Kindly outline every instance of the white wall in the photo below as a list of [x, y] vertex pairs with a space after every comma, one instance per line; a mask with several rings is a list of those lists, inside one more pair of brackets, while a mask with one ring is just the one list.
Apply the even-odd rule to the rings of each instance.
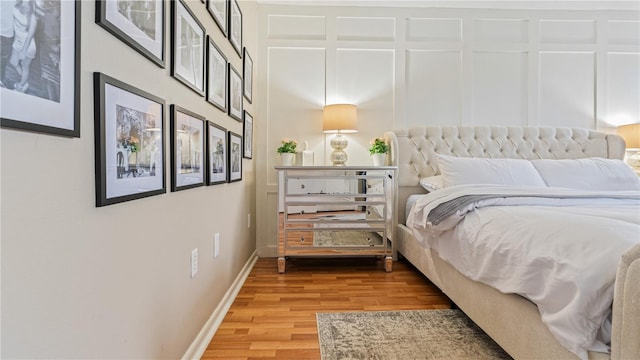
[[[165, 124], [168, 130], [169, 104], [178, 104], [242, 135], [242, 124], [222, 113], [170, 75], [170, 51], [165, 54], [168, 60], [166, 69], [158, 67], [94, 23], [95, 1], [83, 1], [81, 38], [81, 137], [75, 139], [1, 129], [1, 252], [2, 358], [117, 358], [142, 359], [181, 358], [255, 248], [255, 227], [247, 228], [247, 213], [255, 220], [255, 161], [243, 160], [244, 175], [241, 182], [184, 190], [99, 208], [95, 208], [94, 163], [93, 71], [98, 71], [166, 99]], [[236, 69], [242, 70], [242, 62], [215, 24], [202, 2], [198, 0], [187, 2]], [[257, 62], [257, 4], [253, 1], [240, 1], [244, 17], [244, 43]], [[199, 248], [199, 273], [191, 280], [189, 260], [193, 248]], [[221, 233], [221, 257], [213, 258], [213, 236], [216, 231]], [[166, 2], [166, 47], [170, 44], [170, 2]], [[254, 106], [245, 101], [245, 107], [259, 120]], [[262, 90], [254, 87], [254, 99], [259, 98]], [[165, 180], [170, 190], [169, 171]]]
[[276, 233], [277, 177], [272, 167], [279, 164], [275, 151], [281, 138], [286, 137], [308, 142], [315, 154], [317, 166], [328, 164], [329, 148], [322, 132], [322, 109], [325, 104], [346, 102], [358, 105], [359, 133], [349, 135], [348, 164], [370, 164], [367, 148], [369, 139], [382, 135], [385, 130], [420, 125], [488, 125], [581, 127], [611, 131], [614, 126], [638, 121], [640, 112], [640, 18], [637, 10], [585, 10], [591, 2], [573, 2], [576, 10], [513, 9], [352, 7], [344, 6], [321, 7], [305, 6], [260, 5], [259, 21], [260, 88], [268, 94], [259, 104], [263, 120], [256, 147], [262, 155], [256, 170], [257, 177], [263, 180], [257, 186], [258, 234], [267, 234], [256, 239], [260, 256], [275, 256]]

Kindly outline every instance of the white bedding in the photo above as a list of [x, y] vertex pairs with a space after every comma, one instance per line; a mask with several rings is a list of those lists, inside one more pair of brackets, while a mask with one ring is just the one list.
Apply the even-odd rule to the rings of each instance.
[[[466, 276], [491, 286], [503, 292], [520, 294], [538, 305], [543, 321], [562, 345], [583, 359], [587, 359], [587, 350], [608, 351], [607, 344], [610, 338], [610, 317], [616, 268], [623, 252], [640, 241], [640, 191], [590, 192], [556, 188], [465, 185], [450, 187], [420, 196], [407, 217], [407, 224], [424, 246], [434, 248], [442, 258]], [[439, 205], [468, 194], [496, 194], [496, 197], [479, 200], [464, 206], [437, 224], [427, 222], [428, 216]]]

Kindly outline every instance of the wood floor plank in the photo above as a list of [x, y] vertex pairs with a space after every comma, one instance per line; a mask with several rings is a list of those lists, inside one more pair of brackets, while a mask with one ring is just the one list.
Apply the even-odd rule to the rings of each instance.
[[201, 359], [236, 359], [240, 360], [263, 359], [300, 359], [319, 360], [320, 356], [316, 319], [316, 313], [346, 311], [375, 311], [452, 308], [451, 301], [414, 268], [402, 261], [394, 263], [392, 274], [384, 272], [384, 261], [372, 258], [332, 259], [328, 258], [318, 259], [291, 259], [287, 261], [287, 273], [278, 274], [276, 258], [258, 260]]

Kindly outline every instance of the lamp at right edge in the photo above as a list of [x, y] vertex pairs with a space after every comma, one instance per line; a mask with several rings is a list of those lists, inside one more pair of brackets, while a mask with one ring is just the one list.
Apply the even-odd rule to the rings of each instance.
[[640, 123], [636, 123], [634, 124], [630, 124], [617, 127], [617, 133], [625, 140], [626, 146], [626, 150], [628, 155], [625, 158], [625, 162], [637, 171], [635, 172], [640, 172]]

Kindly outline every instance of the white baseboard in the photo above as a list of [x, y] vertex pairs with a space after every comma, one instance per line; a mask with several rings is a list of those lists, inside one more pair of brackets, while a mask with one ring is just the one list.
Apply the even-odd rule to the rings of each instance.
[[254, 251], [224, 296], [192, 343], [183, 356], [181, 360], [187, 360], [200, 359], [204, 353], [215, 333], [219, 327], [245, 281], [257, 261], [258, 257]]

